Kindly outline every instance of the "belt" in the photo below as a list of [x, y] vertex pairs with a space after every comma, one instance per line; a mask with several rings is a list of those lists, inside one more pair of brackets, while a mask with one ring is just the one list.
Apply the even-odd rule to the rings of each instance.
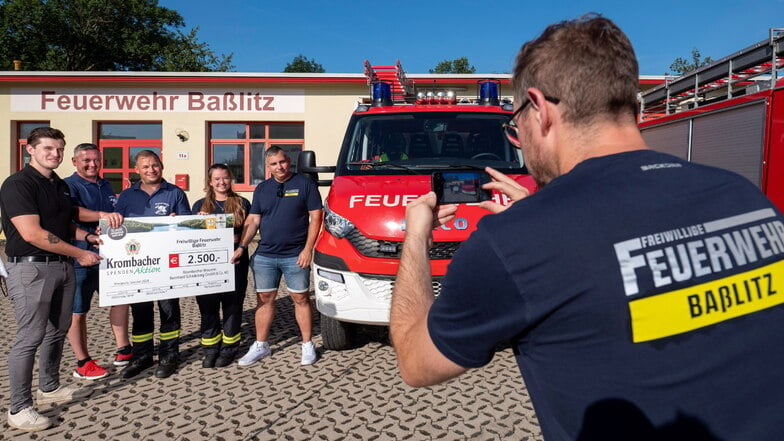
[[61, 262], [67, 262], [71, 259], [67, 256], [57, 255], [51, 255], [49, 256], [23, 256], [9, 257], [9, 262], [14, 263], [38, 263]]

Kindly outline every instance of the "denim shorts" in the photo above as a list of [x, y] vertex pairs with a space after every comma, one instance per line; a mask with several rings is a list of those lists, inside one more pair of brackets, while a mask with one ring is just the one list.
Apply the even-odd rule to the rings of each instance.
[[76, 284], [74, 295], [73, 308], [73, 314], [86, 314], [90, 309], [92, 299], [94, 294], [99, 289], [99, 272], [97, 267], [87, 268], [81, 267], [74, 268]]
[[274, 258], [262, 256], [255, 254], [252, 259], [251, 268], [253, 272], [256, 292], [262, 292], [277, 291], [280, 284], [281, 276], [285, 277], [286, 284], [289, 291], [293, 293], [304, 293], [309, 291], [310, 285], [310, 264], [305, 268], [301, 268], [297, 263], [297, 257]]

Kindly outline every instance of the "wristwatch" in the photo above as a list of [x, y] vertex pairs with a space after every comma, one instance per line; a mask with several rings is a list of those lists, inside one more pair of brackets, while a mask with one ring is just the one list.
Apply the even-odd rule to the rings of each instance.
[[240, 248], [246, 251], [248, 250], [248, 246], [246, 245], [239, 245], [238, 248]]

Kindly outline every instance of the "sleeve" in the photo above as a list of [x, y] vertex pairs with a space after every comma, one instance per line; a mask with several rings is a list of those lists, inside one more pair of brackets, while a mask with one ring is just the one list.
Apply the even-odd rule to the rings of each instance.
[[87, 207], [81, 199], [81, 195], [78, 189], [77, 185], [69, 180], [64, 180], [68, 186], [72, 203], [76, 206], [83, 207]]
[[203, 204], [204, 200], [204, 198], [202, 198], [194, 202], [194, 203], [191, 209], [192, 214], [197, 214], [200, 210]]
[[262, 196], [261, 185], [263, 184], [259, 184], [254, 191], [252, 199], [252, 203], [249, 213], [250, 214], [262, 215], [262, 209], [261, 200]]
[[187, 196], [182, 190], [178, 188], [177, 203], [175, 209], [175, 213], [178, 215], [190, 215], [192, 214]]
[[324, 208], [321, 200], [321, 196], [317, 186], [313, 180], [309, 178], [305, 178], [307, 181], [307, 198], [306, 202], [307, 210], [310, 211], [318, 210]]
[[14, 181], [4, 183], [0, 195], [3, 199], [5, 212], [9, 219], [17, 216], [26, 215], [39, 215], [40, 211], [38, 207], [36, 196], [32, 186], [20, 180], [12, 180]]
[[448, 268], [447, 274], [442, 280], [441, 290], [428, 315], [427, 324], [430, 335], [435, 345], [443, 355], [462, 367], [471, 368], [483, 366], [491, 361], [498, 346], [511, 340], [522, 332], [525, 326], [525, 308], [519, 291], [501, 258], [490, 244], [491, 240], [483, 231], [477, 230], [458, 250]]
[[125, 190], [118, 195], [116, 203], [113, 211], [120, 214], [124, 217], [129, 217], [126, 211], [127, 205], [127, 201], [126, 203], [127, 197]]
[[251, 204], [246, 198], [242, 197], [242, 205], [246, 216], [250, 213], [251, 205]]

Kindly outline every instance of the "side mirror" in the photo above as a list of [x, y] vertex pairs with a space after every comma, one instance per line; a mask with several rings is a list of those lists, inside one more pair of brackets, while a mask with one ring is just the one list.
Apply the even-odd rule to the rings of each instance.
[[319, 186], [330, 186], [333, 180], [320, 180], [317, 173], [333, 173], [337, 170], [335, 166], [317, 166], [315, 152], [310, 150], [306, 150], [299, 153], [298, 160], [298, 165], [299, 172], [311, 178]]

